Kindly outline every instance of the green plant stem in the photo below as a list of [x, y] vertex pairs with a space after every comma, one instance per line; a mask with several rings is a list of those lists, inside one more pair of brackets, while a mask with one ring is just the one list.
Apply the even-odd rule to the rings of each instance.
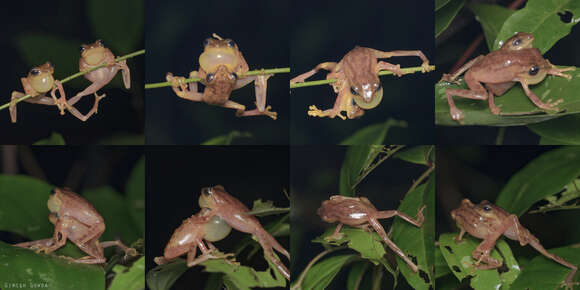
[[[88, 70], [79, 72], [72, 75], [61, 80], [59, 81], [63, 84], [71, 80], [79, 77], [85, 74], [104, 67], [108, 65], [106, 63], [92, 68]], [[142, 49], [143, 50], [136, 51], [132, 53], [119, 57], [115, 59], [115, 62], [117, 62], [130, 58], [140, 55], [145, 54], [146, 50]], [[18, 103], [32, 97], [34, 97], [30, 95], [26, 95], [16, 100], [15, 103]], [[1, 106], [0, 107], [0, 111], [9, 107], [10, 106], [10, 102], [9, 102]]]
[[371, 289], [374, 290], [380, 290], [381, 288], [381, 283], [383, 275], [382, 267], [378, 266], [374, 266], [372, 286]]
[[382, 156], [381, 158], [366, 169], [364, 170], [356, 181], [351, 188], [353, 189], [371, 172], [378, 166], [383, 162], [392, 156], [398, 151], [404, 148], [406, 146], [404, 145], [398, 145], [391, 149], [392, 148], [390, 148], [386, 150], [386, 155]]
[[[290, 73], [290, 69], [291, 68], [288, 67], [284, 68], [277, 68], [271, 69], [257, 70], [249, 71], [245, 73], [241, 76], [240, 77], [250, 76], [264, 74]], [[155, 83], [145, 84], [145, 89], [149, 89], [165, 87], [171, 86], [173, 84], [170, 82], [158, 82], [160, 83]], [[183, 81], [186, 83], [196, 82], [201, 81], [201, 78], [190, 78]]]
[[428, 168], [412, 185], [409, 189], [405, 195], [406, 196], [411, 192], [429, 176], [435, 169], [435, 164], [434, 164]]
[[297, 290], [302, 288], [301, 285], [307, 273], [312, 266], [319, 260], [326, 255], [339, 250], [346, 249], [346, 247], [342, 246], [341, 247], [337, 247], [323, 251], [312, 259], [300, 275], [298, 279], [294, 285], [289, 289], [293, 290]]
[[[321, 85], [329, 84], [333, 83], [337, 81], [337, 79], [327, 79], [325, 80], [321, 80], [313, 81], [298, 83], [290, 84], [290, 88], [296, 88]], [[422, 71], [422, 67], [411, 67], [409, 68], [402, 68], [401, 71], [405, 74], [420, 72]], [[394, 73], [390, 71], [386, 70], [384, 70], [379, 72], [379, 76], [389, 75], [393, 75]], [[435, 70], [435, 66], [431, 65], [430, 67], [429, 65], [429, 71], [431, 71]]]

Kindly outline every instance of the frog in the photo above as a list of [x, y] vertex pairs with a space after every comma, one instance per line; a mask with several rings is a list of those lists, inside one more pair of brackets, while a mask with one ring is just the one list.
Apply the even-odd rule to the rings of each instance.
[[446, 96], [450, 109], [451, 118], [461, 124], [463, 117], [463, 112], [456, 107], [452, 97], [457, 96], [477, 100], [487, 100], [491, 113], [498, 116], [502, 110], [494, 103], [494, 96], [500, 96], [506, 93], [516, 82], [520, 83], [526, 95], [538, 108], [549, 111], [559, 111], [557, 105], [564, 100], [560, 99], [554, 102], [550, 99], [544, 102], [529, 89], [529, 85], [537, 84], [544, 80], [547, 75], [552, 75], [571, 79], [571, 76], [562, 72], [576, 69], [574, 67], [558, 68], [545, 59], [537, 48], [532, 47], [533, 35], [521, 32], [508, 39], [501, 48], [486, 55], [481, 55], [467, 63], [456, 72], [452, 74], [444, 74], [441, 81], [450, 82], [458, 84], [457, 77], [464, 73], [469, 90], [463, 89], [446, 89]]
[[286, 266], [274, 255], [273, 248], [290, 259], [290, 254], [284, 247], [277, 242], [275, 238], [266, 231], [255, 216], [248, 214], [249, 210], [242, 202], [228, 193], [223, 186], [219, 185], [202, 188], [198, 202], [200, 207], [211, 209], [207, 216], [210, 217], [217, 216], [223, 220], [233, 228], [239, 231], [253, 235], [261, 246], [264, 252], [265, 257], [270, 260], [287, 280], [290, 280], [290, 273]]
[[481, 201], [479, 204], [474, 204], [468, 199], [463, 199], [460, 206], [456, 209], [452, 210], [450, 214], [460, 230], [460, 232], [455, 239], [456, 243], [460, 243], [465, 233], [469, 233], [471, 236], [484, 240], [472, 251], [472, 256], [476, 261], [474, 264], [477, 269], [494, 269], [500, 267], [502, 263], [490, 255], [498, 239], [502, 234], [509, 239], [519, 241], [521, 246], [529, 245], [548, 258], [564, 266], [568, 267], [572, 270], [562, 285], [569, 288], [578, 283], [573, 283], [573, 278], [577, 270], [577, 266], [554, 254], [548, 252], [541, 244], [538, 238], [534, 236], [531, 232], [520, 223], [517, 216], [508, 212], [502, 208], [486, 200]]
[[[216, 216], [208, 218], [209, 209], [205, 208], [195, 214], [184, 220], [180, 226], [175, 230], [164, 250], [163, 256], [154, 258], [155, 263], [159, 265], [166, 264], [174, 260], [181, 255], [187, 254], [187, 266], [192, 267], [209, 259], [226, 258], [234, 254], [217, 255], [217, 249], [211, 242], [222, 240], [231, 233], [231, 227], [220, 218]], [[196, 258], [196, 252], [198, 247], [202, 251], [202, 255]]]
[[344, 236], [340, 232], [343, 224], [368, 230], [369, 225], [377, 232], [387, 246], [393, 250], [400, 258], [404, 260], [413, 272], [417, 272], [418, 268], [396, 244], [390, 240], [384, 229], [378, 220], [390, 218], [397, 216], [417, 227], [421, 227], [424, 221], [423, 211], [425, 208], [425, 204], [418, 210], [416, 220], [406, 214], [396, 210], [388, 210], [378, 211], [368, 198], [364, 197], [348, 197], [340, 195], [333, 195], [327, 200], [323, 201], [320, 207], [317, 211], [322, 220], [328, 223], [338, 223], [333, 234], [326, 239], [329, 240], [340, 239]]
[[[57, 106], [61, 114], [64, 114], [66, 100], [66, 96], [62, 84], [53, 78], [54, 70], [53, 65], [48, 61], [43, 64], [32, 68], [28, 73], [26, 77], [21, 78], [21, 82], [24, 89], [24, 93], [16, 91], [11, 92], [11, 100], [9, 108], [11, 120], [12, 124], [17, 122], [17, 100], [27, 95], [31, 95], [33, 97], [23, 100], [26, 102], [38, 104]], [[60, 98], [55, 97], [57, 89], [60, 95]], [[51, 97], [46, 96], [44, 95], [50, 91]]]
[[[166, 80], [171, 83], [172, 89], [177, 96], [190, 101], [207, 103], [207, 104], [219, 106], [236, 110], [236, 116], [241, 117], [265, 115], [276, 121], [278, 113], [271, 111], [271, 106], [266, 106], [267, 80], [274, 75], [264, 73], [254, 76], [244, 76], [245, 73], [249, 71], [249, 67], [237, 44], [231, 39], [224, 39], [213, 32], [212, 38], [207, 38], [203, 43], [204, 51], [199, 57], [199, 70], [190, 72], [189, 78], [200, 78], [202, 83], [205, 87], [203, 93], [198, 92], [197, 82], [186, 83], [184, 77], [176, 77], [170, 71], [166, 75]], [[255, 89], [256, 109], [250, 110], [246, 110], [246, 106], [230, 100], [230, 95], [233, 90], [241, 88], [251, 83], [254, 82]]]
[[98, 102], [106, 96], [106, 94], [99, 95], [97, 92], [111, 81], [116, 75], [118, 71], [121, 71], [124, 85], [126, 89], [130, 89], [131, 85], [131, 81], [130, 70], [125, 60], [115, 62], [115, 56], [111, 50], [106, 47], [103, 40], [99, 39], [90, 44], [82, 44], [80, 48], [81, 56], [79, 60], [79, 71], [84, 72], [92, 69], [98, 66], [107, 64], [106, 66], [84, 74], [85, 78], [93, 83], [66, 102], [71, 106], [78, 102], [83, 97], [89, 95], [94, 94], [95, 98], [95, 102], [92, 109], [79, 120], [85, 121], [94, 114], [98, 113]]
[[[430, 71], [429, 61], [421, 51], [415, 50], [382, 51], [367, 47], [355, 46], [338, 62], [324, 62], [319, 64], [311, 70], [305, 73], [299, 75], [290, 80], [290, 84], [301, 83], [322, 69], [329, 71], [325, 79], [336, 79], [337, 81], [331, 84], [334, 91], [337, 95], [333, 108], [325, 110], [320, 110], [314, 105], [309, 106], [308, 115], [314, 117], [324, 117], [333, 118], [338, 117], [343, 120], [350, 119], [354, 119], [364, 115], [364, 110], [372, 109], [378, 106], [382, 99], [384, 90], [377, 74], [382, 70], [392, 71], [398, 78], [407, 72], [401, 70], [400, 65], [396, 65], [383, 61], [378, 61], [378, 59], [388, 58], [402, 56], [418, 56], [422, 61], [421, 69], [424, 73]], [[346, 117], [341, 113], [346, 111]]]
[[107, 262], [102, 249], [113, 246], [117, 246], [125, 252], [125, 257], [136, 256], [138, 252], [134, 249], [126, 246], [120, 240], [100, 242], [99, 237], [105, 232], [105, 224], [103, 219], [90, 202], [74, 192], [66, 188], [56, 188], [51, 190], [47, 205], [50, 212], [49, 216], [49, 220], [55, 227], [53, 237], [46, 239], [39, 240], [15, 244], [14, 246], [33, 249], [38, 253], [43, 252], [47, 253], [52, 253], [66, 244], [67, 239], [74, 243], [80, 249], [89, 255], [78, 259], [74, 259], [69, 257], [64, 257], [70, 260], [78, 263], [91, 264], [102, 264]]

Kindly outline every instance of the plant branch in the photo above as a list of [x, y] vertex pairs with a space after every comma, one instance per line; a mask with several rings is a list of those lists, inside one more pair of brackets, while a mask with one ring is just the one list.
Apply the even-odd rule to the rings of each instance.
[[404, 148], [406, 146], [404, 145], [396, 145], [396, 146], [389, 148], [385, 148], [384, 151], [385, 155], [380, 158], [380, 159], [373, 163], [367, 168], [363, 170], [363, 171], [351, 188], [353, 189], [369, 174], [377, 167], [383, 162], [392, 156], [398, 151]]
[[[337, 79], [324, 79], [326, 80], [321, 80], [313, 81], [298, 83], [290, 84], [290, 88], [296, 88], [321, 85], [329, 84], [333, 83], [337, 81]], [[422, 67], [410, 67], [408, 68], [402, 68], [401, 71], [405, 74], [420, 72], [422, 71]], [[384, 70], [379, 72], [379, 76], [389, 75], [393, 75], [394, 73], [390, 71], [386, 70]], [[431, 71], [435, 70], [435, 66], [431, 65], [430, 67], [429, 65], [429, 71]]]
[[[79, 77], [84, 75], [85, 74], [107, 66], [106, 62], [105, 64], [100, 65], [92, 68], [88, 70], [79, 72], [72, 75], [61, 80], [59, 82], [63, 84], [71, 80]], [[130, 58], [140, 55], [145, 54], [145, 49], [141, 49], [143, 50], [136, 51], [132, 53], [119, 57], [115, 59], [115, 62], [117, 62]], [[32, 97], [34, 97], [30, 95], [26, 95], [16, 100], [15, 103], [18, 103]], [[0, 107], [0, 111], [9, 107], [10, 106], [10, 102], [9, 102], [1, 106]]]
[[290, 289], [293, 290], [297, 290], [302, 288], [301, 285], [306, 275], [306, 274], [314, 264], [324, 256], [338, 250], [342, 250], [347, 248], [343, 246], [339, 246], [341, 247], [337, 247], [330, 249], [326, 250], [322, 252], [312, 259], [303, 271], [296, 282]]
[[[290, 69], [291, 68], [288, 67], [284, 68], [265, 69], [249, 71], [240, 76], [241, 77], [250, 76], [264, 74], [290, 73]], [[173, 84], [170, 82], [158, 82], [160, 83], [155, 83], [145, 84], [145, 89], [149, 89], [165, 87], [171, 86]], [[201, 81], [201, 78], [190, 78], [183, 81], [186, 83], [196, 82]]]
[[405, 197], [411, 192], [417, 188], [424, 180], [425, 179], [435, 170], [435, 164], [434, 164], [426, 170], [412, 185], [409, 189], [405, 195]]

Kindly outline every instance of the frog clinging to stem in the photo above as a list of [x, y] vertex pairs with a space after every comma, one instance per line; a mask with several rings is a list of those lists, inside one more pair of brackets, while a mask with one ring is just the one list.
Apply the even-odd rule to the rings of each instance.
[[520, 224], [517, 216], [509, 213], [503, 209], [485, 200], [478, 204], [474, 204], [468, 199], [463, 199], [460, 207], [450, 212], [451, 216], [456, 222], [460, 232], [456, 238], [456, 242], [460, 242], [463, 236], [466, 232], [475, 237], [483, 240], [472, 252], [473, 259], [476, 259], [475, 267], [479, 269], [493, 269], [501, 266], [501, 262], [489, 256], [495, 245], [497, 240], [502, 234], [510, 239], [519, 241], [521, 246], [529, 245], [548, 258], [560, 264], [570, 268], [572, 270], [563, 283], [563, 286], [570, 287], [574, 286], [573, 278], [577, 270], [577, 266], [554, 254], [550, 253], [540, 244], [539, 240]]
[[[166, 77], [167, 81], [172, 83], [172, 88], [176, 95], [183, 99], [210, 104], [227, 108], [236, 109], [236, 116], [252, 116], [265, 115], [275, 120], [278, 113], [270, 111], [271, 107], [266, 105], [267, 80], [273, 74], [263, 74], [255, 76], [243, 76], [243, 74], [249, 71], [249, 67], [247, 63], [239, 49], [237, 44], [231, 39], [223, 39], [214, 33], [212, 38], [206, 39], [203, 44], [204, 48], [203, 52], [199, 57], [199, 70], [190, 72], [189, 78], [201, 78], [201, 82], [205, 87], [203, 93], [198, 92], [197, 81], [187, 84], [184, 77], [174, 77], [172, 73], [167, 73]], [[246, 107], [229, 99], [232, 91], [243, 87], [252, 82], [254, 82], [256, 103], [256, 109], [246, 111]]]
[[62, 247], [66, 244], [67, 238], [90, 256], [88, 256], [78, 259], [67, 258], [77, 263], [94, 264], [101, 264], [106, 262], [103, 251], [105, 247], [116, 246], [122, 249], [126, 255], [134, 256], [138, 254], [135, 249], [127, 247], [119, 240], [104, 242], [98, 240], [105, 230], [105, 224], [103, 219], [93, 206], [85, 199], [77, 194], [65, 188], [55, 188], [50, 194], [47, 204], [50, 212], [49, 217], [49, 221], [55, 225], [54, 234], [52, 238], [16, 244], [14, 246], [33, 249], [37, 252], [51, 253]]
[[[392, 71], [396, 76], [401, 76], [406, 73], [401, 70], [400, 65], [394, 65], [390, 63], [381, 61], [377, 59], [401, 56], [417, 56], [423, 61], [421, 67], [423, 72], [427, 72], [430, 70], [429, 61], [422, 52], [418, 50], [406, 51], [393, 51], [387, 52], [365, 47], [356, 46], [344, 56], [340, 62], [327, 62], [321, 63], [311, 70], [295, 77], [290, 82], [290, 84], [301, 83], [322, 69], [329, 71], [326, 77], [328, 79], [337, 79], [337, 82], [331, 84], [337, 96], [333, 108], [322, 111], [313, 105], [309, 107], [308, 115], [316, 117], [327, 117], [331, 118], [338, 117], [344, 120], [357, 118], [363, 115], [365, 110], [375, 108], [381, 102], [384, 92], [378, 76], [379, 71], [384, 70]], [[342, 111], [346, 111], [346, 116], [342, 115]]]
[[340, 195], [332, 195], [330, 199], [323, 202], [317, 212], [320, 217], [326, 222], [331, 223], [337, 222], [339, 223], [330, 239], [340, 239], [342, 235], [339, 232], [343, 224], [356, 227], [367, 229], [369, 225], [378, 233], [388, 247], [392, 249], [399, 257], [405, 261], [412, 271], [417, 272], [418, 268], [396, 244], [389, 239], [384, 229], [378, 220], [398, 216], [404, 220], [418, 227], [422, 226], [424, 219], [422, 212], [426, 206], [421, 207], [417, 213], [417, 218], [413, 219], [404, 213], [394, 210], [378, 211], [370, 201], [364, 197], [348, 197]]

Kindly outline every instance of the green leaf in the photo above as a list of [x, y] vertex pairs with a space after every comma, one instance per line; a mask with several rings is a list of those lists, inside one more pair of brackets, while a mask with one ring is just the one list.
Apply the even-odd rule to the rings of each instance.
[[466, 0], [450, 0], [448, 4], [442, 7], [435, 12], [435, 37], [439, 36], [449, 25], [464, 5]]
[[[578, 17], [580, 14], [580, 2], [576, 0], [553, 0], [549, 1], [541, 0], [529, 0], [524, 8], [517, 11], [505, 21], [494, 43], [494, 48], [497, 49], [501, 46], [500, 40], [504, 40], [512, 36], [517, 32], [527, 32], [534, 35], [534, 42], [533, 46], [539, 49], [543, 54], [549, 50], [556, 42], [570, 33], [572, 27], [580, 21]], [[571, 12], [575, 18], [569, 23], [564, 23], [558, 14], [566, 11]]]
[[180, 276], [188, 270], [184, 259], [178, 259], [177, 262], [161, 265], [158, 266], [150, 270], [146, 275], [146, 282], [148, 287], [152, 290], [169, 290], [171, 287]]
[[356, 262], [355, 264], [354, 262], [349, 273], [347, 279], [346, 289], [349, 290], [358, 290], [361, 283], [365, 273], [368, 268], [369, 264], [365, 262]]
[[356, 260], [356, 255], [338, 255], [327, 258], [320, 261], [313, 266], [306, 275], [303, 281], [302, 285], [302, 289], [316, 290], [321, 289], [325, 289], [339, 272], [341, 268], [345, 266], [352, 261]]
[[347, 150], [344, 161], [343, 161], [340, 173], [339, 186], [339, 192], [341, 195], [354, 196], [354, 189], [353, 187], [358, 179], [363, 169], [367, 168], [383, 149], [383, 146], [375, 145], [370, 146], [352, 146]]
[[580, 127], [580, 114], [573, 114], [575, 115], [570, 115], [540, 123], [530, 125], [527, 127], [543, 138], [547, 138], [553, 144], [571, 144], [580, 145], [580, 130], [577, 129]]
[[374, 264], [377, 265], [387, 262], [384, 258], [386, 252], [383, 245], [382, 239], [375, 231], [369, 232], [360, 229], [351, 227], [346, 225], [341, 228], [340, 233], [342, 235], [340, 239], [330, 239], [329, 237], [334, 233], [335, 227], [330, 227], [320, 236], [311, 241], [331, 246], [339, 246], [345, 244], [350, 248], [360, 253], [361, 258], [368, 260]]
[[575, 145], [574, 143], [561, 141], [561, 140], [552, 139], [548, 137], [541, 137], [539, 143], [539, 145]]
[[91, 0], [87, 2], [87, 14], [95, 34], [105, 42], [106, 46], [110, 47], [116, 55], [122, 55], [131, 52], [135, 47], [140, 47], [143, 40], [144, 14], [144, 1], [138, 0], [127, 0], [123, 1], [109, 0]]
[[[576, 93], [580, 90], [580, 69], [566, 73], [572, 76], [571, 80], [560, 77], [548, 76], [540, 84], [529, 87], [542, 101], [564, 99], [557, 107], [565, 112], [560, 113], [546, 112], [536, 107], [525, 94], [521, 85], [517, 84], [503, 95], [495, 98], [495, 104], [501, 108], [500, 115], [496, 116], [490, 112], [487, 101], [475, 100], [458, 97], [453, 97], [456, 105], [464, 114], [463, 125], [511, 126], [525, 125], [544, 121], [580, 112], [580, 94]], [[437, 125], [454, 126], [460, 126], [458, 122], [451, 119], [449, 112], [449, 106], [444, 92], [449, 88], [456, 88], [469, 89], [461, 78], [461, 86], [444, 82], [440, 82], [435, 85], [435, 121]]]
[[408, 283], [416, 289], [435, 289], [435, 276], [433, 271], [434, 259], [435, 229], [435, 176], [433, 173], [429, 178], [426, 183], [416, 187], [413, 191], [407, 194], [398, 209], [399, 212], [405, 213], [412, 217], [416, 217], [418, 211], [422, 206], [426, 206], [423, 212], [425, 219], [423, 225], [419, 228], [396, 216], [392, 228], [392, 235], [394, 243], [408, 256], [415, 257], [419, 271], [423, 275], [413, 272], [405, 262], [397, 256], [397, 261], [398, 267]]
[[[33, 251], [12, 246], [6, 243], [0, 242], [0, 281], [2, 281], [2, 288], [35, 289], [75, 289], [100, 290], [105, 289], [105, 276], [102, 267], [95, 265], [88, 265], [71, 262], [53, 255], [37, 254]], [[13, 283], [20, 286], [9, 287], [7, 284]]]
[[[274, 264], [268, 261], [270, 268], [263, 271], [257, 271], [250, 267], [237, 265], [233, 265], [222, 260], [209, 260], [200, 264], [205, 267], [205, 272], [216, 273], [224, 273], [224, 283], [228, 284], [229, 283], [233, 284], [238, 289], [248, 289], [256, 287], [268, 288], [269, 287], [282, 287], [286, 286], [286, 281], [282, 274], [277, 270]], [[272, 276], [273, 273], [275, 277]]]
[[394, 155], [395, 158], [398, 158], [411, 163], [423, 165], [427, 165], [427, 161], [429, 160], [429, 156], [434, 152], [434, 145], [421, 145], [419, 146], [415, 146], [401, 150]]
[[137, 240], [141, 236], [133, 220], [128, 211], [127, 206], [123, 197], [113, 189], [109, 187], [101, 187], [83, 191], [83, 196], [94, 206], [101, 215], [105, 221], [106, 229], [99, 241], [106, 241], [120, 239], [126, 244], [130, 244]]
[[450, 0], [435, 0], [435, 11], [436, 11], [448, 4]]
[[49, 192], [55, 187], [45, 182], [28, 176], [20, 175], [0, 175], [0, 206], [0, 230], [14, 232], [34, 240], [47, 238], [52, 236], [53, 232], [53, 226], [48, 219], [49, 211], [46, 204], [49, 196]]
[[212, 138], [201, 143], [201, 145], [231, 145], [231, 144], [235, 139], [242, 138], [248, 138], [252, 137], [251, 133], [247, 132], [234, 131], [230, 132], [230, 133]]
[[113, 270], [116, 274], [108, 290], [138, 290], [145, 289], [145, 281], [144, 277], [145, 269], [145, 257], [140, 257], [131, 267], [127, 267], [122, 265], [115, 265]]
[[133, 169], [127, 182], [126, 189], [126, 200], [129, 211], [135, 223], [140, 231], [140, 236], [144, 236], [145, 230], [145, 157], [142, 157], [137, 163]]
[[441, 248], [437, 247], [435, 251], [435, 257], [434, 268], [435, 278], [437, 279], [444, 276], [451, 274], [451, 271], [447, 265], [447, 264], [441, 252]]
[[254, 201], [252, 210], [244, 214], [251, 215], [260, 216], [264, 216], [276, 214], [288, 213], [290, 210], [290, 208], [285, 208], [275, 207], [272, 201], [263, 201], [260, 199]]
[[[571, 270], [567, 267], [563, 266], [552, 260], [542, 255], [538, 255], [532, 259], [532, 260], [527, 266], [523, 268], [522, 272], [512, 286], [513, 289], [528, 289], [533, 290], [537, 289], [548, 290], [552, 289], [554, 290], [561, 289], [561, 283], [566, 280], [567, 277]], [[571, 246], [548, 250], [550, 251], [547, 251], [563, 258], [567, 261], [575, 265], [580, 265], [580, 252], [577, 247]], [[575, 279], [572, 281], [579, 282], [580, 280], [579, 275], [575, 275]]]
[[519, 216], [526, 212], [533, 204], [543, 199], [560, 191], [568, 184], [580, 175], [580, 147], [574, 146], [566, 146], [546, 152], [530, 162], [522, 169], [513, 175], [497, 197], [496, 204], [509, 212]]
[[387, 135], [388, 130], [392, 127], [407, 127], [407, 123], [405, 121], [401, 121], [390, 119], [385, 122], [377, 124], [370, 125], [359, 130], [352, 135], [341, 142], [340, 145], [372, 145], [383, 144], [385, 139]]
[[[485, 36], [488, 49], [492, 51], [494, 47], [494, 42], [503, 24], [515, 11], [511, 10], [499, 5], [483, 4], [470, 3], [468, 6], [473, 12], [476, 16], [476, 19], [481, 23]], [[510, 35], [508, 38], [512, 36]]]
[[47, 138], [38, 140], [38, 141], [33, 144], [34, 145], [66, 145], [63, 137], [61, 134], [54, 132]]
[[468, 235], [464, 236], [460, 243], [456, 243], [454, 239], [457, 233], [447, 233], [441, 235], [439, 241], [441, 251], [449, 267], [458, 280], [460, 281], [468, 276], [472, 276], [471, 281], [471, 286], [475, 289], [499, 289], [503, 287], [502, 289], [509, 289], [509, 286], [520, 272], [519, 267], [508, 245], [504, 240], [500, 238], [490, 256], [505, 264], [508, 271], [499, 274], [498, 269], [481, 270], [474, 267], [475, 261], [472, 256], [472, 251], [482, 242]]

